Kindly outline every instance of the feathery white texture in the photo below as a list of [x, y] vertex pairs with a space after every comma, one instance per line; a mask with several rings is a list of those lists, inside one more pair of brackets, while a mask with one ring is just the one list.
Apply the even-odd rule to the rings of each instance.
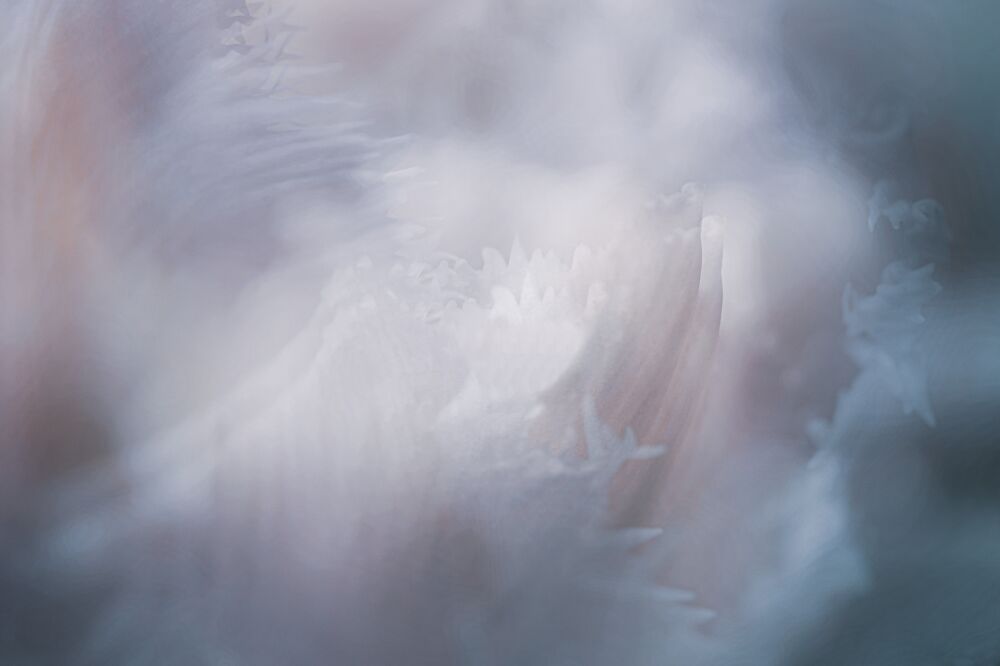
[[[147, 543], [175, 543], [167, 551], [136, 557], [123, 574], [129, 593], [112, 606], [89, 648], [98, 660], [125, 648], [136, 632], [171, 643], [180, 635], [195, 654], [232, 653], [242, 663], [283, 659], [308, 662], [313, 654], [390, 663], [406, 655], [420, 664], [468, 657], [506, 663], [603, 663], [619, 654], [658, 654], [695, 649], [700, 640], [683, 632], [701, 616], [658, 594], [654, 576], [631, 561], [632, 538], [617, 542], [604, 526], [610, 482], [625, 459], [650, 459], [663, 450], [639, 446], [630, 430], [622, 440], [600, 424], [592, 406], [582, 405], [583, 431], [536, 427], [547, 415], [541, 399], [577, 361], [596, 316], [590, 293], [605, 261], [580, 248], [571, 266], [551, 254], [527, 257], [517, 244], [506, 259], [490, 249], [479, 271], [455, 258], [443, 258], [437, 265], [394, 262], [377, 233], [370, 240], [374, 254], [334, 273], [308, 326], [259, 376], [219, 406], [126, 455], [123, 462], [134, 487], [131, 501], [91, 504], [69, 525], [62, 569], [98, 561], [113, 551], [143, 553]], [[168, 586], [155, 612], [141, 591], [155, 581]], [[295, 636], [261, 645], [254, 636], [275, 625]], [[201, 634], [200, 619], [222, 616], [224, 625]], [[575, 437], [583, 437], [588, 455], [576, 463]], [[296, 657], [299, 640], [310, 646]], [[505, 286], [521, 284], [519, 297]], [[291, 612], [275, 595], [296, 606]]]
[[902, 200], [889, 204], [886, 193], [887, 186], [883, 183], [877, 188], [870, 205], [869, 225], [873, 230], [880, 220], [888, 219], [893, 228], [903, 232], [905, 243], [905, 256], [886, 267], [874, 295], [861, 299], [850, 287], [844, 294], [844, 316], [850, 338], [849, 351], [862, 368], [880, 373], [902, 404], [906, 414], [915, 411], [929, 425], [934, 425], [934, 418], [927, 394], [927, 382], [923, 356], [919, 346], [924, 305], [940, 291], [940, 285], [933, 280], [934, 264], [924, 262], [946, 259], [948, 235], [940, 205], [931, 199], [912, 203]]
[[[884, 581], [893, 561], [878, 548], [926, 480], [915, 453], [886, 455], [921, 423], [898, 416], [900, 405], [932, 423], [939, 406], [924, 366], [923, 310], [938, 287], [927, 267], [944, 232], [934, 203], [897, 201], [880, 189], [870, 209], [904, 231], [906, 258], [889, 266], [873, 296], [846, 300], [847, 343], [861, 374], [841, 399], [813, 464], [776, 465], [764, 452], [805, 449], [804, 415], [821, 414], [842, 378], [823, 374], [839, 343], [836, 301], [848, 273], [869, 258], [859, 175], [830, 147], [839, 141], [881, 150], [900, 141], [915, 122], [900, 106], [832, 119], [831, 139], [808, 131], [775, 65], [785, 3], [617, 2], [331, 2], [290, 41], [295, 16], [242, 2], [100, 2], [19, 2], [3, 36], [4, 64], [3, 138], [5, 306], [19, 314], [4, 320], [4, 415], [13, 417], [3, 491], [31, 510], [7, 533], [0, 580], [16, 611], [10, 655], [99, 664], [188, 663], [802, 663], [799, 647]], [[29, 446], [102, 439], [103, 448], [68, 472], [31, 475]], [[721, 275], [743, 311], [720, 339]], [[343, 61], [336, 73], [290, 57], [298, 46]], [[879, 455], [888, 456], [892, 480], [865, 494]], [[956, 559], [989, 574], [988, 556]], [[706, 185], [660, 198], [692, 178]], [[716, 613], [704, 609], [702, 590], [719, 602]], [[987, 655], [989, 644], [972, 641], [968, 653]], [[781, 346], [803, 329], [801, 350]]]
[[[617, 657], [641, 663], [694, 649], [702, 642], [691, 629], [710, 615], [685, 606], [690, 598], [658, 586], [659, 558], [638, 567], [632, 550], [643, 531], [607, 538], [610, 487], [622, 462], [663, 467], [658, 446], [669, 430], [679, 440], [693, 427], [718, 331], [721, 234], [710, 222], [701, 230], [701, 200], [689, 188], [636, 219], [641, 203], [677, 177], [648, 173], [629, 148], [619, 157], [617, 130], [583, 142], [589, 122], [554, 125], [539, 154], [523, 143], [493, 166], [479, 138], [461, 142], [473, 165], [496, 174], [520, 173], [519, 186], [494, 188], [495, 196], [522, 198], [506, 210], [510, 222], [485, 216], [489, 197], [475, 196], [436, 221], [407, 209], [393, 211], [403, 223], [425, 223], [433, 233], [426, 244], [404, 239], [400, 226], [362, 235], [379, 201], [362, 167], [370, 145], [339, 114], [342, 108], [272, 87], [281, 48], [251, 29], [253, 16], [241, 3], [220, 7], [225, 52], [212, 50], [197, 2], [150, 10], [107, 2], [71, 9], [53, 3], [62, 25], [78, 27], [83, 42], [115, 8], [123, 11], [110, 26], [137, 39], [98, 50], [100, 62], [140, 62], [135, 71], [107, 75], [109, 115], [95, 125], [114, 139], [106, 170], [93, 169], [98, 210], [81, 212], [83, 235], [97, 246], [93, 268], [75, 276], [87, 293], [81, 347], [110, 366], [109, 394], [121, 402], [106, 414], [113, 441], [94, 463], [44, 485], [46, 526], [12, 553], [10, 571], [51, 584], [68, 614], [87, 613], [79, 633], [48, 649], [94, 663], [156, 663], [164, 659], [313, 664], [319, 654], [350, 661], [442, 663], [464, 653], [505, 663], [602, 663]], [[588, 101], [581, 107], [594, 122], [615, 116], [628, 101], [615, 66], [601, 74], [607, 87], [591, 89], [576, 67], [602, 63], [622, 38], [590, 47], [601, 23], [592, 16], [570, 26], [575, 46], [554, 68]], [[281, 201], [292, 194], [334, 197], [328, 228], [310, 229], [327, 248], [288, 246], [275, 229]], [[480, 250], [489, 224], [531, 236], [528, 252], [517, 243], [507, 258], [486, 251], [481, 271], [462, 256], [441, 255], [464, 224]], [[290, 344], [271, 361], [275, 341], [247, 323], [300, 318], [261, 296], [273, 284], [274, 293], [321, 303]], [[567, 101], [530, 74], [532, 57], [518, 66], [534, 92], [503, 135], [509, 139]], [[683, 133], [705, 108], [675, 114], [662, 144]], [[415, 140], [395, 161], [422, 161], [436, 152]], [[448, 155], [441, 163], [445, 191], [463, 187]], [[147, 53], [142, 36], [159, 19], [166, 30]], [[570, 168], [552, 156], [576, 143]], [[384, 108], [373, 102], [371, 113], [385, 131]], [[531, 26], [530, 15], [515, 21], [515, 32]], [[96, 586], [94, 607], [78, 608]], [[590, 168], [594, 155], [611, 162]], [[602, 427], [602, 410], [615, 420]]]

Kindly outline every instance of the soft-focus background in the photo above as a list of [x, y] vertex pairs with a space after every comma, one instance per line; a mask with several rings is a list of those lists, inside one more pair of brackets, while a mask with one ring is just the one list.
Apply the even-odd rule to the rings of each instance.
[[1000, 452], [995, 445], [1000, 354], [995, 184], [1000, 173], [1000, 6], [986, 0], [947, 4], [920, 0], [270, 0], [10, 0], [0, 33], [0, 662], [13, 664], [995, 664], [1000, 662]]

